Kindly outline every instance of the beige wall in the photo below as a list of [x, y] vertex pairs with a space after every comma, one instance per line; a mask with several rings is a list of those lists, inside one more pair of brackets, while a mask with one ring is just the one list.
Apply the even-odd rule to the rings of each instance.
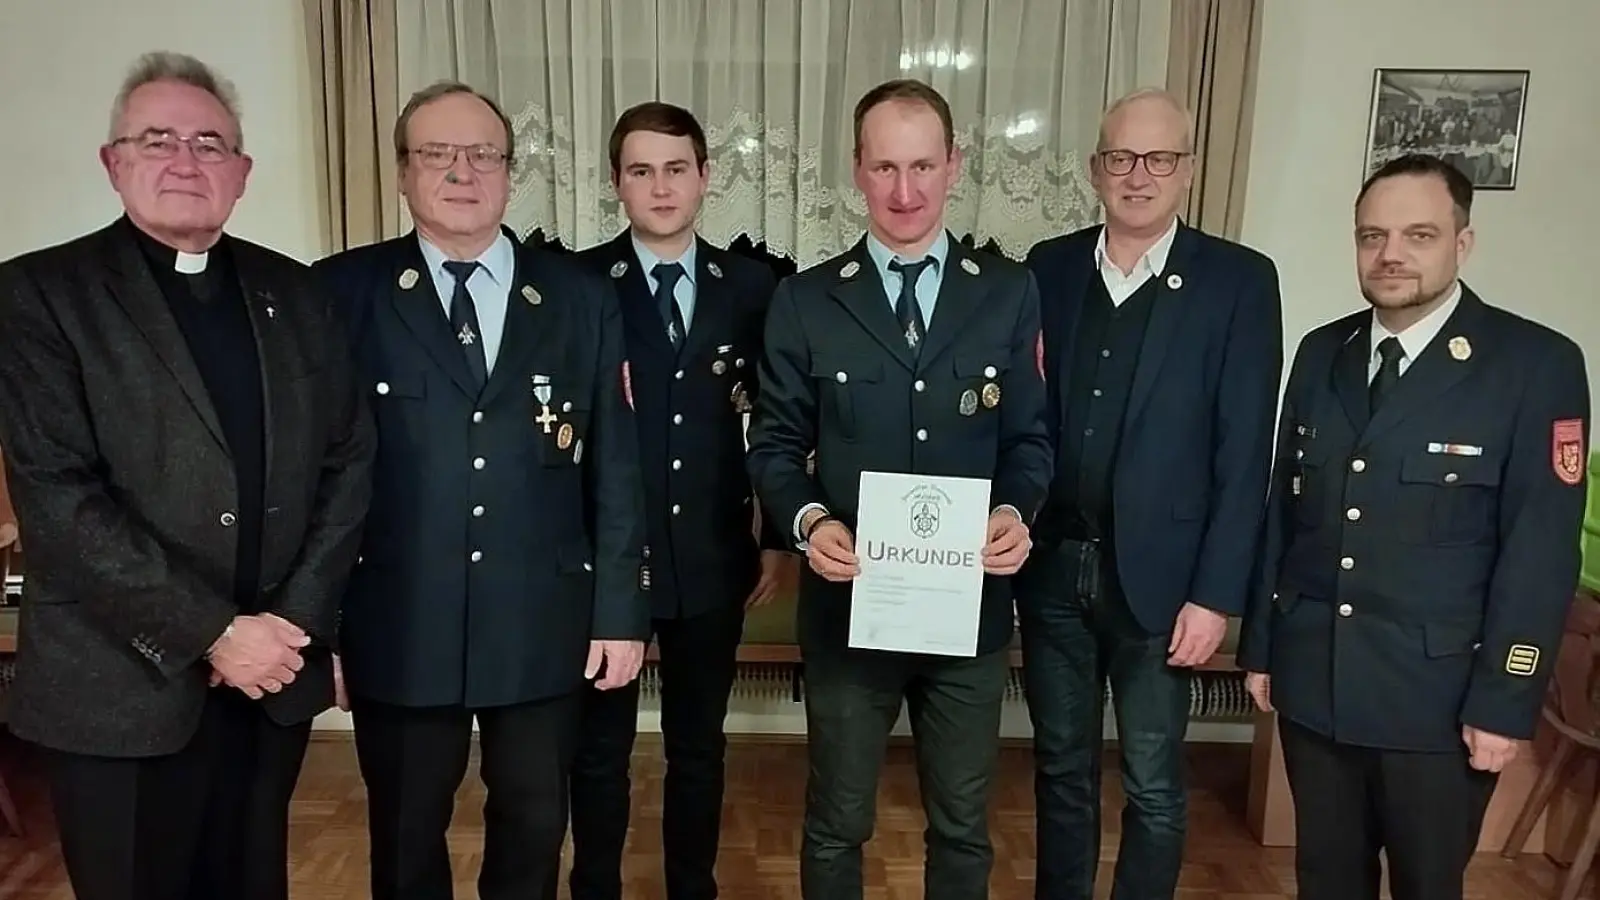
[[1341, 0], [1269, 0], [1266, 11], [1243, 240], [1271, 255], [1279, 266], [1284, 287], [1286, 340], [1291, 353], [1304, 331], [1365, 304], [1355, 284], [1351, 207], [1362, 178], [1373, 72], [1376, 67], [1518, 68], [1531, 70], [1517, 188], [1510, 192], [1478, 192], [1473, 213], [1479, 244], [1463, 275], [1485, 300], [1562, 330], [1586, 349], [1592, 386], [1600, 383], [1600, 317], [1594, 221], [1600, 206], [1600, 58], [1594, 43], [1600, 32], [1600, 2], [1591, 0]]

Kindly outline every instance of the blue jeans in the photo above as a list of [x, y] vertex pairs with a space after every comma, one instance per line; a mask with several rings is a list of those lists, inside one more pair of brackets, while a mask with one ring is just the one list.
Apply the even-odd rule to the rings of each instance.
[[1172, 900], [1182, 865], [1186, 825], [1184, 740], [1190, 706], [1190, 671], [1166, 665], [1170, 633], [1150, 634], [1137, 624], [1118, 585], [1111, 556], [1101, 544], [1070, 541], [1039, 553], [1015, 580], [1024, 659], [1024, 683], [1034, 734], [1037, 849], [1036, 900], [1091, 900], [1100, 850], [1100, 793], [1104, 698], [1108, 681], [1118, 728], [1122, 780], [1127, 802], [1122, 813], [1122, 835], [1111, 896], [1115, 900]]

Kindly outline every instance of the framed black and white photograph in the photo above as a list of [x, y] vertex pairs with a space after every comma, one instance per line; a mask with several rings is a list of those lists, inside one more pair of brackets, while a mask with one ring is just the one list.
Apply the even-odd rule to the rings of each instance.
[[1367, 176], [1392, 158], [1418, 152], [1440, 156], [1466, 174], [1478, 190], [1510, 190], [1515, 189], [1529, 70], [1470, 70], [1381, 68], [1375, 71], [1365, 166]]

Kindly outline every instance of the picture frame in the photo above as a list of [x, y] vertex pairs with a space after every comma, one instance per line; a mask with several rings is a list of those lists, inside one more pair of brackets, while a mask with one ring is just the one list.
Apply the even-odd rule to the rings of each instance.
[[1516, 186], [1530, 70], [1522, 69], [1380, 68], [1374, 70], [1363, 178], [1385, 163], [1405, 153], [1429, 153], [1447, 160], [1468, 176], [1477, 190], [1514, 190]]

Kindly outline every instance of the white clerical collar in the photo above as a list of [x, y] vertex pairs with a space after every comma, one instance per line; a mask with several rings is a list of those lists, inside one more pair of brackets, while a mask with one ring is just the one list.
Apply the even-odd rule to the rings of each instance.
[[175, 271], [184, 274], [200, 274], [206, 270], [208, 261], [208, 252], [202, 252], [198, 254], [190, 253], [177, 249], [174, 264]]

